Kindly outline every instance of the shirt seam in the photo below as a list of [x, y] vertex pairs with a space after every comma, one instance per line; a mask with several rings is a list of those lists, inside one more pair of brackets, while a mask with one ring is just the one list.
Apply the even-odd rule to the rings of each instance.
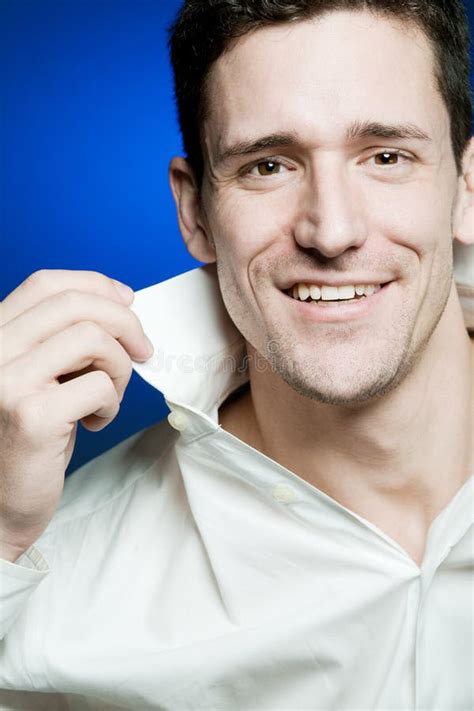
[[214, 430], [212, 430], [204, 432], [198, 434], [194, 437], [189, 439], [182, 437], [183, 442], [187, 445], [189, 444], [189, 445], [194, 443], [204, 438], [215, 434], [222, 429], [221, 426], [217, 426], [219, 427]]

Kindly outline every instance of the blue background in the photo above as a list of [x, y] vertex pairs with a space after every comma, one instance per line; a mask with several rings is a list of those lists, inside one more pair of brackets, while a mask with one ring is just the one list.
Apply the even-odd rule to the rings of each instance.
[[[175, 210], [167, 180], [169, 158], [182, 152], [173, 102], [171, 73], [166, 44], [166, 29], [182, 3], [177, 0], [0, 0], [0, 39], [2, 119], [1, 222], [0, 262], [1, 266], [0, 300], [34, 271], [41, 268], [92, 269], [123, 281], [138, 290], [200, 265], [186, 251], [177, 228]], [[117, 417], [102, 433], [91, 433], [79, 426], [76, 448], [67, 473], [125, 438], [164, 417], [168, 412], [161, 395], [134, 374]], [[471, 28], [474, 24], [474, 8], [469, 9]], [[134, 253], [138, 245], [143, 255]]]

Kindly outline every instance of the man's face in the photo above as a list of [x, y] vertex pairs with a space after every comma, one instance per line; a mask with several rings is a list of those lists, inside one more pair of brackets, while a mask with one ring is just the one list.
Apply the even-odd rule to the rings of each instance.
[[[440, 320], [452, 285], [452, 214], [458, 184], [450, 140], [448, 113], [436, 89], [432, 53], [423, 34], [396, 22], [366, 13], [334, 12], [312, 21], [262, 29], [245, 36], [213, 66], [208, 93], [209, 114], [203, 126], [206, 169], [203, 187], [203, 216], [216, 250], [219, 281], [226, 308], [238, 329], [256, 351], [269, 359], [286, 382], [303, 395], [334, 404], [354, 403], [388, 391], [406, 375]], [[307, 302], [292, 297], [294, 284], [307, 285], [315, 298], [321, 290], [323, 300]], [[351, 299], [353, 286], [374, 286], [377, 292]], [[246, 152], [251, 144], [263, 139], [273, 145]]]

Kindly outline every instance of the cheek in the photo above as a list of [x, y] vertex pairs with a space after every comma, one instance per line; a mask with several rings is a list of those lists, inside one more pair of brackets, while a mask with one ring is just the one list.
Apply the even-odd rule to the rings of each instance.
[[438, 186], [428, 182], [415, 185], [401, 187], [399, 191], [395, 191], [392, 186], [389, 194], [381, 194], [375, 202], [371, 201], [371, 234], [385, 236], [393, 243], [405, 248], [404, 255], [411, 261], [421, 263], [433, 260], [438, 252], [444, 253], [450, 248], [452, 236], [452, 202], [446, 185]]
[[208, 219], [215, 240], [218, 262], [236, 274], [253, 272], [254, 266], [259, 264], [262, 258], [276, 249], [277, 245], [288, 239], [291, 233], [288, 211], [288, 202], [277, 198], [276, 194], [253, 194], [249, 192], [244, 197], [228, 196], [215, 200], [213, 214]]
[[208, 219], [215, 242], [217, 257], [217, 269], [220, 289], [227, 310], [235, 325], [249, 342], [256, 344], [266, 326], [262, 318], [262, 303], [266, 298], [269, 271], [279, 259], [283, 246], [289, 243], [289, 229], [288, 210], [283, 214], [281, 200], [276, 200], [276, 195], [252, 195], [248, 194], [238, 200], [228, 196], [224, 199], [214, 200], [212, 216], [208, 214]]

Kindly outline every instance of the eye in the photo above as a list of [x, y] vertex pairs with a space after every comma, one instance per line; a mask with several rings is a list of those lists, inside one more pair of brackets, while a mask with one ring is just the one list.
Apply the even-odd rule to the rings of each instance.
[[409, 160], [409, 158], [403, 154], [397, 151], [390, 151], [386, 150], [378, 153], [372, 157], [374, 160], [376, 165], [384, 166], [397, 165], [405, 161]]
[[285, 167], [282, 163], [277, 160], [268, 159], [259, 162], [255, 164], [248, 170], [248, 174], [255, 176], [265, 177], [278, 174], [282, 172]]

